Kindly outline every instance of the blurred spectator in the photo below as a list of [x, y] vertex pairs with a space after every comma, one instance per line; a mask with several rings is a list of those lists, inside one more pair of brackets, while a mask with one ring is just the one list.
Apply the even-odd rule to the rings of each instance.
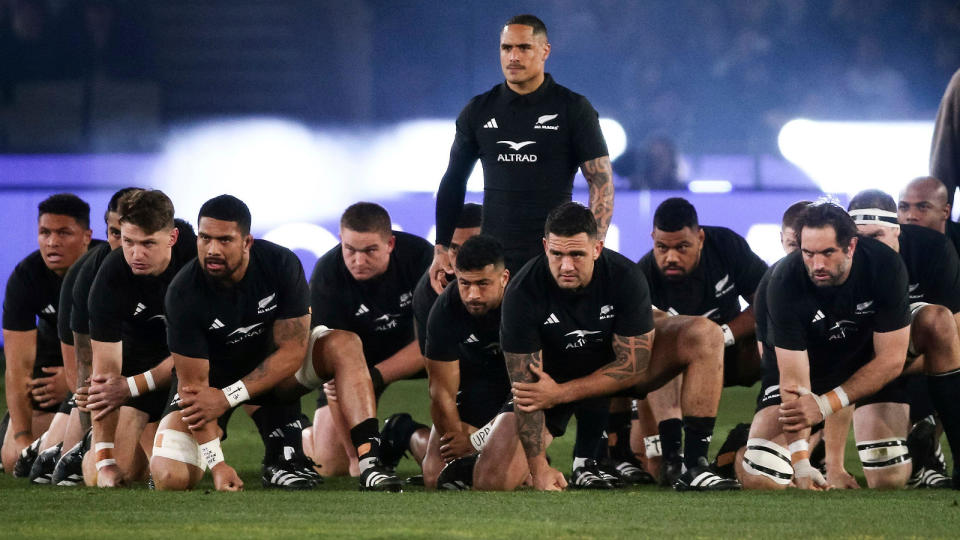
[[677, 190], [686, 188], [679, 178], [679, 158], [675, 143], [667, 136], [657, 136], [651, 138], [641, 149], [635, 148], [628, 149], [614, 164], [614, 170], [617, 175], [626, 179], [628, 184], [625, 188], [635, 190]]
[[57, 68], [57, 51], [52, 36], [52, 26], [49, 10], [43, 0], [13, 0], [6, 4], [5, 13], [0, 10], [0, 69], [0, 76], [4, 88], [5, 102], [10, 100], [13, 85], [18, 82], [52, 79], [59, 75]]
[[154, 70], [150, 41], [147, 37], [145, 28], [114, 0], [75, 0], [65, 8], [60, 20], [60, 32], [64, 64], [68, 74], [73, 77], [104, 77], [116, 79], [139, 79], [151, 77]]

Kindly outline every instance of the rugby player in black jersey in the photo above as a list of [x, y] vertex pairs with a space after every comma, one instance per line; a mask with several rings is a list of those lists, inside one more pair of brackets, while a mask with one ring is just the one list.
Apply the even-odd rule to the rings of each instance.
[[[407, 453], [418, 463], [422, 462], [426, 453], [431, 428], [417, 422], [406, 412], [393, 413], [385, 422], [381, 434], [381, 457], [385, 465], [395, 468], [401, 458]], [[425, 352], [428, 319], [430, 311], [439, 295], [431, 286], [429, 272], [424, 272], [414, 289], [413, 304], [413, 311], [416, 334], [421, 353]], [[451, 239], [448, 252], [452, 264], [456, 269], [456, 258], [460, 248], [466, 240], [480, 233], [482, 221], [482, 208], [480, 204], [468, 203], [464, 205]], [[455, 277], [451, 275], [446, 278], [451, 281]]]
[[21, 455], [31, 457], [21, 463], [19, 474], [26, 476], [41, 444], [39, 437], [47, 430], [54, 415], [69, 394], [57, 333], [57, 311], [61, 282], [66, 272], [87, 249], [91, 241], [92, 232], [89, 226], [89, 205], [73, 194], [55, 194], [38, 204], [38, 249], [22, 260], [15, 268], [7, 282], [3, 308], [3, 332], [6, 361], [5, 379], [6, 401], [9, 416], [0, 451], [0, 460], [6, 473], [10, 474]]
[[173, 203], [162, 191], [138, 190], [121, 198], [119, 208], [122, 249], [113, 252], [105, 258], [92, 284], [88, 301], [93, 368], [87, 404], [93, 415], [93, 439], [95, 474], [85, 482], [103, 487], [116, 487], [143, 478], [152, 450], [152, 440], [165, 405], [172, 374], [173, 363], [167, 344], [164, 298], [168, 286], [180, 268], [195, 257], [195, 237], [189, 225], [183, 222], [175, 224]]
[[956, 249], [960, 253], [960, 225], [950, 219], [952, 205], [948, 201], [948, 191], [942, 182], [935, 177], [917, 177], [909, 182], [900, 193], [897, 207], [898, 219], [900, 223], [920, 226], [935, 230], [947, 236]]
[[198, 221], [197, 257], [180, 270], [168, 289], [165, 302], [169, 345], [178, 378], [177, 401], [171, 403], [158, 429], [150, 469], [157, 489], [180, 490], [195, 487], [206, 467], [211, 468], [216, 489], [230, 491], [242, 490], [243, 484], [235, 470], [226, 463], [220, 444], [221, 428], [232, 408], [244, 403], [258, 407], [253, 414], [259, 429], [271, 425], [280, 435], [263, 437], [269, 447], [265, 458], [284, 462], [264, 462], [264, 486], [278, 485], [278, 479], [290, 478], [279, 485], [291, 488], [312, 487], [296, 481], [296, 469], [283, 467], [305, 461], [302, 448], [299, 396], [321, 386], [325, 380], [336, 378], [340, 394], [338, 399], [359, 459], [360, 487], [364, 490], [400, 491], [401, 483], [379, 463], [378, 423], [372, 383], [364, 361], [361, 344], [354, 333], [319, 326], [310, 331], [309, 289], [299, 260], [289, 249], [250, 236], [251, 217], [247, 206], [234, 196], [222, 195], [207, 201], [201, 208]]
[[746, 489], [782, 489], [791, 484], [804, 489], [826, 489], [827, 481], [810, 463], [808, 438], [811, 427], [849, 404], [856, 403], [856, 434], [870, 487], [896, 487], [904, 485], [911, 469], [905, 439], [909, 421], [890, 406], [897, 394], [888, 384], [902, 372], [909, 339], [909, 312], [906, 269], [898, 255], [875, 239], [857, 236], [856, 225], [843, 209], [827, 201], [809, 205], [797, 222], [800, 250], [787, 256], [771, 271], [766, 293], [766, 337], [773, 346], [773, 358], [766, 358], [762, 389], [743, 459], [741, 479]]
[[[340, 227], [341, 242], [318, 260], [311, 275], [310, 292], [313, 327], [322, 326], [357, 333], [363, 345], [363, 351], [378, 399], [388, 384], [414, 375], [423, 370], [423, 357], [415, 337], [413, 311], [413, 292], [419, 279], [430, 265], [431, 250], [428, 242], [414, 235], [392, 230], [390, 217], [385, 209], [375, 203], [361, 202], [348, 207], [341, 216]], [[358, 474], [356, 457], [338, 401], [328, 398], [337, 395], [335, 381], [329, 381], [320, 395], [312, 427], [306, 430], [305, 449], [325, 476]]]
[[[662, 318], [657, 327], [658, 339], [654, 347], [654, 323], [647, 285], [637, 266], [621, 255], [603, 248], [593, 213], [577, 203], [563, 203], [548, 215], [542, 244], [545, 252], [524, 266], [506, 292], [502, 309], [501, 338], [514, 398], [511, 411], [498, 417], [474, 469], [474, 487], [487, 490], [513, 490], [530, 475], [535, 489], [559, 490], [568, 485], [562, 474], [547, 463], [544, 452], [552, 438], [562, 434], [571, 415], [581, 407], [609, 407], [608, 395], [620, 392], [643, 395], [683, 372], [681, 399], [686, 433], [685, 458], [690, 469], [676, 482], [677, 489], [714, 490], [739, 488], [736, 482], [720, 478], [708, 470], [706, 457], [722, 386], [722, 334], [718, 326], [702, 318], [682, 317]], [[575, 455], [575, 461], [591, 459]]]
[[[767, 267], [741, 236], [724, 227], [700, 226], [695, 208], [685, 199], [677, 197], [665, 200], [655, 210], [652, 235], [654, 246], [638, 263], [649, 285], [653, 305], [670, 315], [680, 314], [706, 317], [720, 326], [725, 340], [724, 367], [724, 386], [750, 386], [758, 380], [761, 372], [760, 359], [755, 337], [755, 320], [751, 306], [741, 312], [740, 296], [752, 304], [755, 290]], [[681, 450], [681, 412], [678, 407], [679, 379], [649, 394], [648, 401], [658, 424], [662, 461], [660, 469], [660, 485], [672, 485], [682, 471]], [[612, 426], [608, 431], [622, 431], [625, 426]]]
[[571, 200], [574, 175], [579, 167], [590, 187], [589, 201], [598, 223], [600, 239], [604, 239], [613, 211], [614, 190], [608, 150], [599, 126], [598, 114], [584, 97], [558, 84], [543, 70], [551, 49], [544, 22], [532, 15], [517, 15], [508, 20], [500, 32], [500, 62], [505, 81], [484, 94], [474, 97], [459, 115], [448, 167], [438, 187], [436, 211], [437, 238], [431, 272], [431, 281], [436, 293], [440, 293], [447, 275], [454, 272], [446, 252], [465, 196], [467, 180], [477, 160], [481, 161], [484, 175], [483, 232], [495, 236], [505, 245], [508, 269], [515, 272], [529, 259], [539, 254], [544, 220], [549, 211], [562, 202]]
[[[959, 409], [953, 407], [942, 392], [938, 395], [937, 388], [960, 384], [960, 334], [957, 327], [960, 322], [960, 261], [950, 241], [942, 234], [928, 228], [897, 222], [896, 203], [888, 194], [878, 190], [867, 190], [856, 195], [851, 201], [848, 209], [862, 235], [876, 238], [898, 252], [906, 265], [909, 279], [908, 289], [911, 312], [910, 344], [904, 375], [911, 421], [914, 425], [910, 447], [914, 470], [910, 485], [942, 488], [951, 486], [937, 457], [938, 443], [918, 440], [935, 437], [933, 425], [925, 420], [936, 409], [952, 444], [960, 444]], [[950, 393], [960, 392], [960, 387], [954, 386]]]
[[[86, 349], [81, 355], [86, 361], [82, 363], [78, 362], [74, 337], [70, 327], [73, 304], [73, 288], [82, 267], [88, 260], [101, 254], [100, 261], [106, 254], [120, 245], [120, 234], [119, 215], [117, 208], [120, 197], [136, 188], [124, 188], [114, 193], [109, 200], [104, 216], [107, 243], [91, 243], [87, 252], [76, 261], [65, 275], [61, 286], [58, 309], [57, 327], [67, 380], [76, 399], [84, 403], [91, 373], [91, 355], [88, 339]], [[75, 485], [83, 480], [81, 466], [88, 440], [84, 435], [90, 430], [90, 417], [85, 408], [72, 407], [62, 441], [62, 457], [57, 456], [60, 460], [42, 467], [40, 473], [46, 475], [52, 483], [66, 486]]]

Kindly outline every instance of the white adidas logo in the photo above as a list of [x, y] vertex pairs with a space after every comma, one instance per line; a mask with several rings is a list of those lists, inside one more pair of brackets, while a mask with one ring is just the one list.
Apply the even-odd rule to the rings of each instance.
[[133, 314], [135, 316], [141, 313], [147, 307], [143, 304], [138, 302], [138, 303]]
[[465, 343], [475, 343], [479, 342], [479, 340], [474, 334], [470, 334], [464, 342]]
[[55, 314], [56, 310], [52, 304], [48, 304], [48, 306], [43, 309], [42, 312], [44, 314]]
[[363, 304], [361, 304], [355, 314], [356, 318], [363, 315], [369, 312], [369, 309]]
[[818, 310], [815, 315], [811, 322], [811, 323], [815, 323], [825, 318], [825, 316], [822, 312], [822, 311]]
[[483, 127], [487, 129], [496, 129], [499, 127], [497, 123], [495, 118], [492, 118], [484, 124]]
[[223, 328], [225, 326], [222, 322], [215, 318], [208, 330], [214, 330]]
[[559, 322], [558, 318], [557, 317], [554, 313], [551, 313], [548, 317], [543, 324], [545, 325], [558, 324]]

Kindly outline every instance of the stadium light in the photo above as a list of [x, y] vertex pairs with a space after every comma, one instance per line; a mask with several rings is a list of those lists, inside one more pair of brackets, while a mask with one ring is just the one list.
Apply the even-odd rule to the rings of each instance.
[[912, 178], [928, 174], [928, 162], [933, 129], [933, 122], [840, 122], [818, 121], [800, 118], [792, 120], [784, 125], [778, 136], [779, 148], [784, 157], [802, 170], [827, 193], [845, 193], [851, 195], [865, 189], [880, 189], [896, 197], [902, 186]]
[[691, 193], [729, 193], [732, 189], [732, 185], [730, 181], [713, 179], [701, 179], [699, 180], [693, 180], [688, 183], [688, 188]]
[[621, 124], [612, 118], [600, 118], [599, 122], [601, 130], [607, 145], [610, 160], [613, 161], [623, 154], [627, 147], [627, 135]]
[[297, 222], [282, 225], [269, 231], [262, 236], [266, 240], [281, 245], [292, 250], [305, 250], [311, 252], [318, 258], [338, 244], [339, 240], [337, 236], [323, 227], [310, 223]]

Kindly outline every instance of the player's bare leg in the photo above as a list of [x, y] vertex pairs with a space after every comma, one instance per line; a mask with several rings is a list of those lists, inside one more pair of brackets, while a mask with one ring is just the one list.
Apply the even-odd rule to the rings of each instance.
[[[503, 413], [498, 416], [491, 432], [474, 468], [473, 487], [478, 490], [497, 491], [512, 491], [524, 483], [530, 474], [526, 456], [518, 436], [516, 417], [515, 413]], [[549, 447], [552, 437], [544, 426], [543, 440], [544, 448]]]
[[868, 487], [879, 489], [896, 489], [904, 487], [912, 471], [912, 466], [906, 446], [906, 437], [910, 426], [909, 417], [909, 405], [902, 403], [874, 403], [857, 407], [854, 412], [854, 432]]
[[181, 491], [191, 489], [199, 482], [203, 475], [196, 442], [186, 425], [184, 424], [178, 411], [173, 411], [160, 421], [153, 444], [153, 450], [150, 462], [150, 472], [157, 490], [166, 490]]

